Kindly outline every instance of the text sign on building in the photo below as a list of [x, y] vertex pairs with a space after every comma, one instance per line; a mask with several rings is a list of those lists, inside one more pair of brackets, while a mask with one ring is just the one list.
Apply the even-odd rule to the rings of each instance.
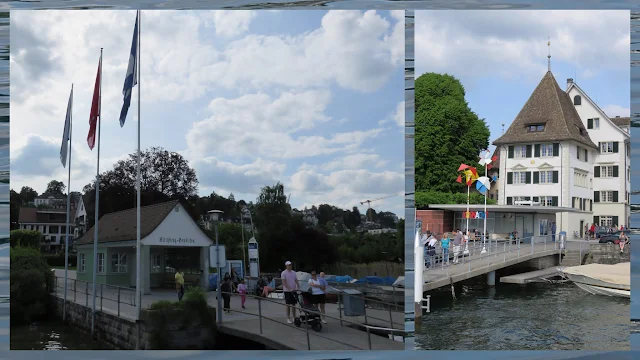
[[178, 237], [180, 238], [164, 237], [160, 237], [159, 239], [159, 243], [162, 244], [186, 244], [184, 245], [192, 244], [196, 244], [196, 240], [193, 238], [184, 238]]
[[[218, 256], [215, 245], [209, 247], [209, 263], [211, 267], [216, 267], [217, 263], [217, 256]], [[224, 245], [220, 245], [218, 246], [219, 252], [219, 261], [220, 267], [222, 267], [226, 266], [227, 262], [226, 255], [226, 250]]]

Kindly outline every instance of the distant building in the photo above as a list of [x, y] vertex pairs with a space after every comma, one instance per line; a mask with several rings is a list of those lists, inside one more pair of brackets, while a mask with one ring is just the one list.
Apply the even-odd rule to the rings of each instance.
[[376, 229], [368, 230], [368, 233], [374, 235], [386, 233], [397, 233], [398, 231], [397, 229], [385, 228], [383, 229]]

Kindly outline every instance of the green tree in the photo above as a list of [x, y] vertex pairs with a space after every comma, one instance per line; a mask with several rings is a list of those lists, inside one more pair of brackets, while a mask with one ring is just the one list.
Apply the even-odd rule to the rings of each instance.
[[292, 216], [291, 209], [284, 191], [284, 186], [279, 182], [273, 186], [267, 186], [263, 187], [255, 205], [255, 214], [254, 221], [258, 232], [257, 236], [260, 244], [261, 262], [267, 268], [277, 269], [283, 267], [284, 261], [288, 260], [288, 257], [293, 255], [290, 233]]
[[42, 254], [36, 249], [17, 246], [10, 249], [11, 272], [10, 277], [10, 307], [11, 315], [10, 320], [12, 326], [28, 323], [42, 318], [47, 315], [50, 299], [50, 294], [54, 289], [54, 276], [50, 268]]
[[37, 191], [36, 191], [32, 188], [27, 186], [23, 186], [20, 191], [19, 196], [20, 194], [21, 205], [23, 205], [34, 202], [35, 199], [38, 195]]
[[64, 195], [66, 187], [64, 183], [60, 181], [55, 180], [51, 180], [47, 185], [46, 191], [44, 192], [53, 194]]
[[466, 191], [465, 185], [455, 182], [458, 175], [457, 170], [461, 163], [476, 167], [481, 174], [484, 170], [478, 164], [480, 151], [488, 148], [490, 133], [484, 119], [479, 118], [469, 107], [465, 99], [465, 91], [460, 81], [450, 75], [431, 73], [425, 73], [415, 80], [415, 183], [416, 191], [437, 191], [449, 193]]

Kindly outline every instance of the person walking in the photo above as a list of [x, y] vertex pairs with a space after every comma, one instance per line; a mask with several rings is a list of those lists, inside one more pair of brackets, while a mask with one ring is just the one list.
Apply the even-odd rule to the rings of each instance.
[[556, 238], [556, 230], [557, 230], [555, 221], [553, 222], [552, 223], [551, 230], [552, 242], [555, 242]]
[[223, 300], [223, 306], [224, 312], [229, 313], [230, 313], [230, 298], [232, 290], [232, 284], [231, 277], [229, 276], [225, 276], [223, 281], [221, 285], [222, 296]]
[[176, 268], [175, 278], [176, 288], [178, 296], [178, 300], [181, 301], [183, 297], [185, 292], [184, 285], [184, 274], [179, 270], [181, 269]]
[[[311, 272], [311, 278], [309, 281], [309, 286], [311, 291], [312, 299], [312, 303], [316, 305], [324, 304], [326, 297], [325, 293], [326, 287], [322, 285], [322, 282], [318, 278], [315, 270]], [[323, 316], [321, 322], [327, 324]]]
[[245, 309], [246, 296], [247, 292], [247, 286], [245, 283], [245, 279], [241, 279], [239, 284], [237, 288], [240, 295], [241, 301], [241, 305], [242, 309]]
[[[326, 314], [325, 309], [326, 300], [326, 296], [327, 290], [329, 286], [327, 281], [325, 278], [325, 274], [324, 272], [320, 272], [319, 277], [320, 282], [322, 286], [324, 286], [325, 297], [321, 300], [324, 300], [319, 304], [320, 312], [324, 315]], [[323, 316], [323, 322], [326, 323], [325, 318], [327, 317]]]
[[456, 264], [458, 263], [458, 259], [461, 249], [463, 235], [461, 230], [457, 229], [454, 237], [453, 246], [453, 250], [454, 254], [453, 263]]
[[443, 234], [443, 237], [441, 241], [442, 252], [443, 260], [442, 259], [443, 265], [449, 265], [449, 257], [450, 237], [450, 232], [449, 234], [448, 232]]
[[295, 306], [297, 302], [295, 292], [300, 289], [299, 282], [297, 278], [296, 272], [292, 270], [292, 264], [289, 260], [284, 263], [286, 268], [281, 274], [282, 285], [284, 296], [286, 307], [287, 321], [290, 325], [296, 317], [296, 311]]

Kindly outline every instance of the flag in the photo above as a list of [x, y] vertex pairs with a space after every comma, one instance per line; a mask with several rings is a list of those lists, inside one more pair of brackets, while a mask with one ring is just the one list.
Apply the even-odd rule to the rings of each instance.
[[70, 139], [70, 133], [71, 119], [72, 107], [73, 91], [73, 87], [72, 87], [69, 98], [66, 116], [63, 135], [60, 153], [60, 159], [63, 167], [66, 167], [68, 151], [68, 143]]
[[121, 127], [124, 126], [126, 118], [131, 102], [132, 90], [135, 85], [137, 85], [136, 70], [137, 72], [137, 57], [138, 45], [137, 41], [138, 37], [138, 17], [137, 15], [134, 30], [132, 43], [129, 61], [126, 75], [123, 90], [124, 102], [119, 119]]
[[87, 139], [88, 146], [92, 150], [95, 145], [96, 135], [96, 131], [97, 119], [100, 114], [100, 98], [101, 66], [102, 56], [100, 57], [96, 80], [94, 87], [94, 91], [89, 121], [90, 127]]

